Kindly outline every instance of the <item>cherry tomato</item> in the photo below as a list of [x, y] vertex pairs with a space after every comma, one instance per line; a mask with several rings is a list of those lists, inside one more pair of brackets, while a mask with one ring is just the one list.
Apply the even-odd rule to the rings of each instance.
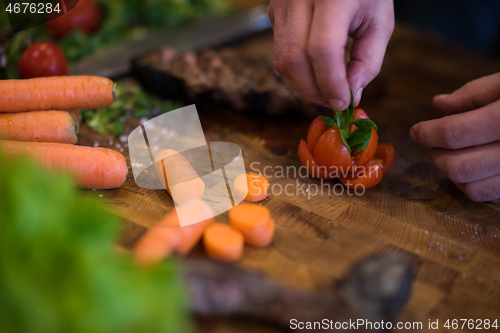
[[354, 173], [346, 177], [339, 176], [340, 182], [345, 186], [351, 189], [358, 190], [361, 186], [366, 189], [373, 187], [379, 184], [383, 177], [383, 171], [381, 166], [376, 160], [371, 160], [366, 166], [362, 166], [357, 169]]
[[315, 146], [314, 153], [313, 155], [317, 163], [321, 166], [326, 167], [329, 173], [335, 172], [339, 174], [347, 172], [352, 168], [352, 159], [349, 151], [343, 142], [339, 128], [335, 126], [329, 129], [320, 137]]
[[[58, 17], [47, 22], [46, 25], [49, 30], [56, 38], [61, 39], [70, 33], [75, 30], [80, 30], [87, 34], [90, 34], [98, 29], [101, 19], [101, 11], [98, 4], [91, 0], [79, 0], [77, 4], [65, 14]], [[50, 13], [49, 18], [50, 20]]]
[[325, 167], [320, 167], [317, 163], [312, 154], [309, 150], [304, 140], [301, 140], [299, 146], [298, 152], [301, 163], [307, 168], [308, 172], [311, 177], [316, 178], [327, 180], [333, 179], [328, 173]]
[[313, 152], [314, 154], [314, 149], [317, 142], [323, 133], [325, 133], [329, 128], [329, 127], [323, 120], [323, 116], [318, 116], [311, 124], [308, 131], [307, 138], [307, 146], [312, 155]]
[[371, 130], [371, 137], [367, 147], [357, 153], [352, 154], [353, 165], [359, 166], [363, 166], [367, 164], [368, 164], [375, 154], [377, 149], [378, 143], [378, 136], [377, 132], [373, 127]]
[[383, 143], [378, 145], [374, 158], [374, 159], [381, 165], [383, 172], [384, 177], [390, 170], [393, 164], [395, 156], [394, 148], [393, 148], [392, 144], [388, 143]]
[[68, 64], [65, 56], [61, 49], [56, 44], [49, 42], [37, 42], [28, 47], [21, 57], [18, 64], [18, 68], [21, 78], [30, 78], [50, 76], [60, 76], [68, 74]]
[[[371, 137], [367, 147], [361, 151], [352, 155], [353, 164], [357, 166], [363, 166], [369, 163], [373, 157], [377, 149], [378, 143], [378, 135], [376, 130], [372, 127]], [[362, 109], [357, 108], [354, 111], [353, 119], [370, 119]], [[354, 125], [349, 125], [349, 131], [352, 132], [358, 128]]]

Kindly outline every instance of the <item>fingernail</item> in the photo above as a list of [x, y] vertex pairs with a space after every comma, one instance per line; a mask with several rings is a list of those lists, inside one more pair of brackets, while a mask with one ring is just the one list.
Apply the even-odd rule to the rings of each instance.
[[346, 109], [348, 107], [344, 105], [346, 103], [340, 100], [333, 99], [329, 101], [329, 102], [332, 108], [337, 111], [342, 111]]
[[409, 133], [411, 140], [415, 143], [417, 143], [416, 133], [414, 132], [416, 132], [413, 126], [410, 130], [410, 133]]
[[448, 94], [440, 94], [442, 95], [437, 95], [436, 98], [445, 98], [450, 95]]
[[362, 87], [358, 89], [356, 93], [358, 100], [361, 100], [363, 89]]

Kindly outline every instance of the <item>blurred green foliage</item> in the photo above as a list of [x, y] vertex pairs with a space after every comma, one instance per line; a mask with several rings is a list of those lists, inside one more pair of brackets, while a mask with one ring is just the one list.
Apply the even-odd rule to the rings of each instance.
[[45, 171], [24, 159], [6, 162], [0, 158], [0, 226], [0, 332], [31, 333], [112, 333], [163, 332], [180, 333], [191, 331], [186, 310], [186, 297], [176, 264], [172, 259], [148, 270], [140, 268], [128, 257], [118, 255], [113, 247], [119, 228], [119, 222], [116, 217], [99, 209], [96, 205], [78, 195], [70, 178]]
[[[18, 78], [17, 64], [26, 47], [35, 41], [45, 40], [57, 42], [62, 49], [70, 63], [76, 62], [104, 47], [117, 42], [142, 36], [146, 30], [171, 26], [181, 21], [207, 14], [220, 15], [229, 12], [229, 7], [219, 0], [125, 0], [121, 1], [113, 0], [95, 0], [100, 6], [103, 13], [103, 18], [99, 30], [93, 34], [88, 36], [80, 31], [75, 31], [60, 41], [55, 41], [43, 24], [17, 33], [4, 44], [8, 60], [8, 66], [5, 71], [5, 78]], [[0, 8], [2, 12], [0, 18], [0, 36], [3, 31], [10, 31], [3, 6], [0, 0]]]
[[105, 134], [110, 133], [116, 136], [120, 136], [124, 134], [123, 122], [124, 117], [141, 118], [149, 116], [151, 114], [160, 114], [180, 108], [182, 105], [176, 102], [170, 101], [161, 101], [150, 97], [139, 85], [128, 85], [117, 83], [115, 88], [118, 92], [118, 96], [110, 106], [103, 108], [92, 110], [81, 110], [82, 117], [86, 124], [99, 134]]

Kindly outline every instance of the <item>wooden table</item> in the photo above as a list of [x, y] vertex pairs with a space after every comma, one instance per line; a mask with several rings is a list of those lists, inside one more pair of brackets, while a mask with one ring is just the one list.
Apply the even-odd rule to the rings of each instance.
[[[468, 81], [500, 70], [500, 61], [452, 45], [398, 25], [389, 46], [382, 75], [366, 91], [362, 106], [379, 127], [380, 142], [392, 142], [397, 152], [394, 167], [380, 185], [361, 196], [313, 194], [314, 186], [321, 185], [318, 180], [291, 175], [284, 177], [269, 177], [272, 186], [292, 184], [288, 189], [311, 186], [309, 192], [288, 195], [275, 193], [263, 202], [271, 211], [277, 225], [276, 236], [271, 246], [261, 249], [246, 247], [244, 257], [238, 264], [246, 268], [263, 272], [272, 280], [301, 289], [323, 290], [330, 288], [356, 261], [373, 254], [387, 252], [402, 252], [413, 260], [416, 276], [411, 297], [400, 315], [401, 321], [422, 321], [427, 328], [428, 320], [439, 319], [441, 328], [446, 319], [461, 318], [500, 320], [500, 205], [472, 202], [435, 168], [430, 159], [430, 151], [412, 143], [408, 135], [409, 127], [420, 121], [441, 116], [431, 105], [433, 95], [452, 91]], [[207, 141], [227, 141], [236, 143], [241, 147], [248, 170], [254, 161], [259, 163], [258, 170], [268, 166], [268, 175], [288, 166], [300, 167], [297, 151], [299, 140], [305, 138], [311, 119], [291, 117], [271, 118], [244, 116], [228, 110], [206, 111], [198, 106]], [[121, 244], [130, 248], [143, 231], [174, 207], [166, 191], [140, 189], [130, 176], [121, 189], [89, 193], [107, 209], [124, 218], [125, 224]], [[274, 331], [257, 323], [226, 320], [203, 320], [199, 326], [203, 332], [231, 332]], [[264, 34], [241, 45], [249, 53], [272, 55], [272, 35]], [[79, 143], [92, 145], [96, 139], [103, 146], [111, 146], [108, 138], [97, 136], [84, 126]], [[216, 218], [219, 222], [228, 222], [226, 213]], [[204, 256], [200, 245], [192, 255]]]

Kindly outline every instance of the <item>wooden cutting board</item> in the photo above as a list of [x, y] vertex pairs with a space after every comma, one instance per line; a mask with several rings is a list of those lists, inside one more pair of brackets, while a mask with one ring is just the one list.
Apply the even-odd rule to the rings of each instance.
[[[276, 236], [271, 246], [261, 249], [246, 247], [244, 257], [238, 264], [246, 268], [263, 272], [272, 280], [301, 289], [328, 289], [357, 261], [372, 254], [384, 252], [401, 252], [413, 259], [416, 275], [412, 295], [400, 316], [401, 320], [422, 321], [425, 328], [429, 319], [439, 319], [441, 328], [447, 318], [500, 319], [500, 205], [472, 202], [433, 166], [429, 151], [412, 143], [408, 135], [410, 126], [420, 121], [442, 116], [432, 108], [432, 95], [450, 92], [472, 79], [500, 71], [500, 61], [450, 45], [402, 26], [397, 26], [389, 47], [382, 75], [366, 90], [362, 106], [379, 127], [380, 142], [391, 142], [395, 147], [396, 159], [392, 170], [376, 188], [369, 189], [363, 196], [329, 193], [325, 186], [321, 195], [314, 192], [322, 185], [319, 181], [299, 175], [278, 173], [288, 166], [301, 167], [296, 150], [300, 139], [305, 138], [311, 119], [287, 117], [263, 118], [244, 116], [228, 110], [206, 110], [198, 106], [207, 141], [232, 141], [241, 147], [248, 171], [252, 167], [268, 173], [273, 193], [262, 204], [270, 209], [277, 225]], [[96, 202], [124, 219], [124, 231], [119, 243], [130, 248], [140, 235], [174, 206], [166, 191], [137, 188], [131, 174], [122, 188], [108, 191], [86, 191]], [[96, 135], [84, 125], [81, 131], [79, 144], [117, 148], [117, 138]], [[272, 54], [272, 36], [267, 33], [239, 46], [250, 54]], [[230, 321], [204, 326], [206, 331], [247, 332], [264, 329], [256, 324], [243, 325]], [[205, 256], [199, 245], [191, 256]], [[226, 213], [216, 218], [221, 222], [228, 222]], [[288, 185], [288, 195], [279, 192], [279, 188]]]

